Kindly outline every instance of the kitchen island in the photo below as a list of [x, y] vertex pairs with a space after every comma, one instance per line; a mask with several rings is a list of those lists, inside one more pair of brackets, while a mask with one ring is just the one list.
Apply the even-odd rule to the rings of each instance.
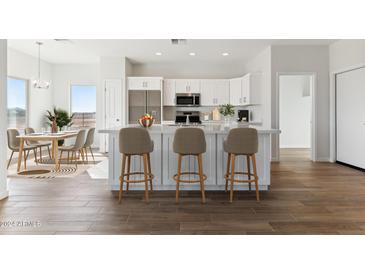
[[[176, 186], [173, 176], [177, 171], [177, 155], [173, 151], [173, 141], [175, 130], [180, 126], [174, 125], [154, 125], [148, 130], [154, 143], [154, 150], [151, 154], [151, 160], [152, 172], [155, 176], [153, 182], [154, 190], [174, 190]], [[208, 123], [197, 126], [203, 129], [205, 133], [207, 146], [206, 153], [203, 154], [203, 170], [207, 177], [205, 184], [205, 190], [225, 190], [225, 184], [224, 176], [227, 162], [227, 154], [223, 150], [223, 142], [231, 128], [242, 126], [236, 123], [232, 123], [228, 125], [223, 123], [216, 123], [210, 124]], [[259, 150], [256, 156], [260, 190], [268, 190], [270, 183], [271, 134], [279, 134], [281, 130], [269, 129], [265, 129], [261, 127], [249, 125], [249, 127], [257, 128], [259, 139]], [[121, 156], [119, 152], [119, 128], [105, 129], [98, 132], [108, 134], [108, 157], [109, 161], [108, 180], [111, 190], [119, 190], [119, 177], [121, 173]], [[182, 167], [183, 170], [188, 169], [196, 172], [198, 168], [196, 157], [188, 156], [183, 158]], [[131, 162], [131, 171], [143, 171], [142, 159], [138, 156], [133, 156]], [[246, 168], [246, 157], [239, 157], [236, 161], [236, 171], [241, 171]], [[199, 184], [180, 184], [180, 190], [199, 190]], [[144, 190], [144, 184], [130, 184], [130, 189]], [[237, 184], [234, 189], [248, 189], [248, 184]], [[139, 125], [129, 125], [125, 127], [135, 127]]]

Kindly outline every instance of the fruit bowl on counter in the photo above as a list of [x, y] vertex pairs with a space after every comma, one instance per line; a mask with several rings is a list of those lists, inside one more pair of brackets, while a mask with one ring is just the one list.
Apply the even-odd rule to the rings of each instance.
[[148, 128], [152, 126], [154, 122], [155, 118], [151, 115], [147, 113], [148, 114], [143, 115], [142, 117], [138, 119], [138, 123], [143, 127]]

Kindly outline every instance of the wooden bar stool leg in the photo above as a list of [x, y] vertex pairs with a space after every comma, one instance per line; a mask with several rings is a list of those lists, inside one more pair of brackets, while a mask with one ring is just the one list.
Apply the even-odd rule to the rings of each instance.
[[[150, 176], [152, 174], [151, 169], [150, 155], [148, 152], [147, 156], [148, 164], [148, 172]], [[152, 176], [150, 179], [150, 190], [153, 191], [153, 187]]]
[[148, 185], [149, 181], [148, 176], [148, 163], [147, 154], [143, 154], [143, 164], [144, 170], [145, 186], [145, 200], [147, 203], [149, 199], [148, 194]]
[[123, 186], [124, 180], [125, 168], [126, 156], [127, 155], [123, 154], [122, 159], [121, 171], [120, 182], [119, 199], [119, 203], [121, 203], [122, 198]]
[[[250, 160], [250, 156], [248, 155], [246, 155], [247, 170], [248, 174], [248, 180], [251, 180], [251, 173]], [[251, 191], [251, 182], [249, 182], [249, 191]]]
[[42, 162], [42, 146], [39, 147], [40, 153], [40, 160], [38, 161]]
[[38, 165], [37, 154], [37, 149], [34, 149], [33, 151], [35, 159], [36, 165]]
[[253, 164], [253, 171], [255, 179], [255, 184], [256, 196], [256, 200], [259, 201], [260, 201], [259, 195], [259, 191], [258, 180], [257, 174], [256, 159], [255, 154], [251, 155], [251, 156]]
[[226, 179], [225, 190], [227, 193], [228, 189], [228, 180], [229, 182], [228, 177], [230, 166], [231, 158], [231, 154], [229, 153], [228, 152], [227, 163], [226, 174], [227, 178]]
[[[131, 159], [131, 155], [127, 155], [127, 174], [131, 173], [130, 172]], [[126, 192], [130, 191], [129, 190], [129, 183], [127, 180], [126, 184]], [[127, 176], [127, 179], [128, 181], [130, 177], [128, 174]]]
[[230, 194], [230, 201], [232, 204], [233, 198], [233, 191], [234, 183], [235, 167], [235, 154], [231, 154], [231, 175], [230, 179], [231, 183]]
[[182, 156], [180, 153], [178, 156], [178, 163], [177, 172], [176, 189], [176, 203], [180, 202], [179, 201], [179, 188], [181, 172], [181, 166]]
[[205, 196], [204, 182], [203, 173], [202, 158], [202, 154], [199, 154], [198, 156], [198, 160], [199, 172], [200, 184], [202, 199], [202, 203], [206, 203]]

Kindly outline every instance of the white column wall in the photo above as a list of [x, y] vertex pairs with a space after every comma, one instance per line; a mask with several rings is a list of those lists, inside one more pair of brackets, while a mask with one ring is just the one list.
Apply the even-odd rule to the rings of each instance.
[[7, 145], [6, 147], [7, 142], [6, 138], [7, 120], [7, 91], [6, 93], [7, 87], [7, 41], [2, 39], [0, 42], [0, 118], [1, 116], [0, 123], [0, 144], [2, 144], [0, 147], [0, 200], [5, 198], [8, 196], [7, 181], [6, 159], [7, 151]]

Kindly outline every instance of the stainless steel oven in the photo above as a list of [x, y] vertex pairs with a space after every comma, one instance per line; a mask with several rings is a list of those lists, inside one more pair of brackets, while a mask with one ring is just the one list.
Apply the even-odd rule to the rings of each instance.
[[177, 93], [176, 96], [176, 106], [200, 106], [200, 94], [198, 93]]

